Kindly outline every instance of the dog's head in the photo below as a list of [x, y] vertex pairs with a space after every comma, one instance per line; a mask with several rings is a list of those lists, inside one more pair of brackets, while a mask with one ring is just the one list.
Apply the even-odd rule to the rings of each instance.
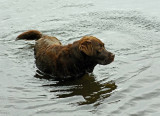
[[98, 38], [91, 36], [87, 36], [83, 37], [80, 41], [79, 46], [79, 50], [86, 54], [88, 56], [92, 58], [97, 64], [106, 65], [114, 61], [114, 58], [116, 56], [112, 53], [106, 50], [104, 46], [104, 43], [99, 40]]

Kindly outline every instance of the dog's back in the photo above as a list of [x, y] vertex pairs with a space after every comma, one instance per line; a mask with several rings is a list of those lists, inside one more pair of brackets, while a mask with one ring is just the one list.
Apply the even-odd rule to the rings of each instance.
[[55, 46], [61, 46], [61, 42], [55, 37], [47, 36], [48, 35], [43, 35], [41, 38], [36, 41], [35, 48], [35, 55], [37, 55], [39, 51], [42, 52], [47, 52], [48, 50], [46, 49], [48, 49]]

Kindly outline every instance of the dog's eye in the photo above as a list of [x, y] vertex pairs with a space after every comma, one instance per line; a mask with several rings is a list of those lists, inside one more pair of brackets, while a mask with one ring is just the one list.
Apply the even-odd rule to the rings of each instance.
[[99, 51], [101, 51], [105, 48], [104, 47], [102, 44], [99, 48]]
[[104, 44], [100, 44], [100, 47], [101, 49], [104, 48]]

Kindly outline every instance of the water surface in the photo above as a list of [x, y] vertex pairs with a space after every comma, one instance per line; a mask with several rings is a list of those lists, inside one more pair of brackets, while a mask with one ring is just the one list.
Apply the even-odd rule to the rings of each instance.
[[[0, 7], [0, 69], [1, 78], [0, 85], [0, 115], [9, 116], [42, 116], [46, 115], [49, 116], [53, 115], [58, 116], [88, 116], [92, 115], [111, 116], [160, 116], [160, 85], [160, 70], [159, 72], [160, 63], [160, 6], [159, 8], [160, 1], [156, 0], [152, 1], [146, 0], [111, 0], [99, 0], [101, 1], [91, 0], [87, 1], [83, 0], [79, 1], [73, 0], [58, 0], [60, 1], [52, 0], [45, 1], [43, 0], [14, 0], [10, 1], [4, 0], [0, 0]], [[33, 50], [35, 41], [15, 41], [16, 36], [29, 29], [35, 29], [49, 35], [55, 36], [60, 39], [63, 44], [71, 43], [86, 35], [92, 35], [98, 37], [105, 43], [105, 47], [116, 55], [115, 61], [107, 66], [97, 65], [92, 74], [87, 74], [83, 77], [79, 79], [71, 81], [58, 81], [51, 79], [45, 79], [45, 76], [38, 74], [34, 61], [34, 55]]]

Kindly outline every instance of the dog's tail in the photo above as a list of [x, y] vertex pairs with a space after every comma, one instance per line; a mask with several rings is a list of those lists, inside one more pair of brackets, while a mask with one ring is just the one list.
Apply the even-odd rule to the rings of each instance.
[[27, 31], [19, 35], [16, 39], [17, 40], [37, 40], [41, 38], [43, 36], [41, 32], [36, 30], [31, 30]]

